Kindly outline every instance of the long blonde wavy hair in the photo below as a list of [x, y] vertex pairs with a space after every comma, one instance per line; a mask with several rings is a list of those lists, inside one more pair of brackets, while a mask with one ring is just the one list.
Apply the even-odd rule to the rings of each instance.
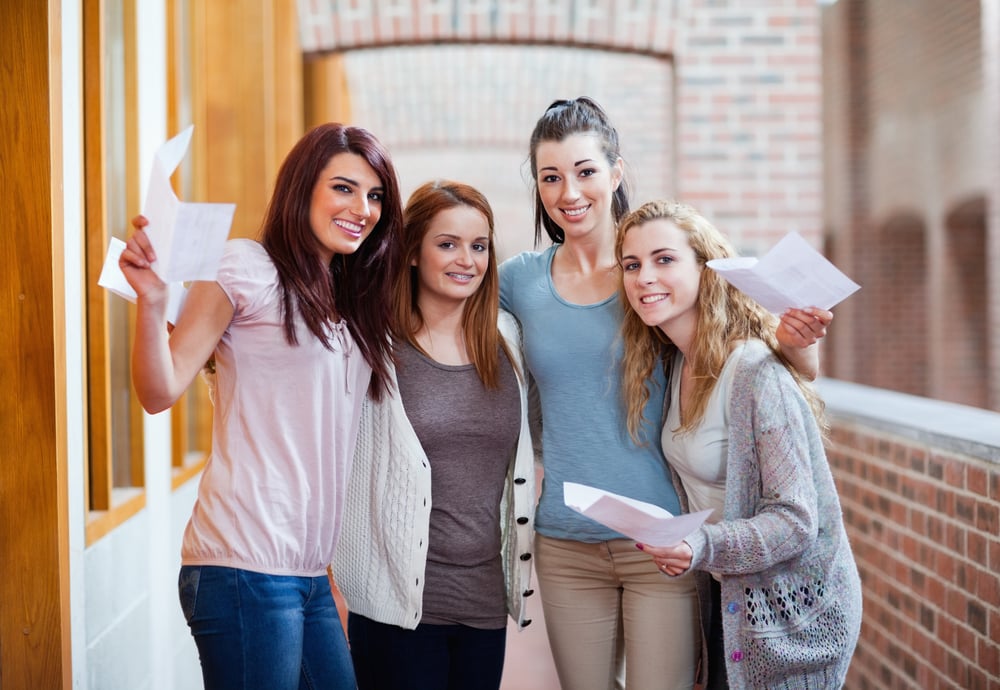
[[[791, 373], [809, 404], [821, 428], [825, 429], [822, 401], [811, 386], [807, 383], [782, 354], [775, 334], [779, 319], [729, 283], [713, 270], [701, 270], [696, 307], [697, 319], [692, 348], [693, 358], [688, 362], [693, 376], [694, 386], [680, 431], [690, 431], [698, 425], [704, 415], [708, 399], [730, 354], [740, 341], [755, 338], [764, 342]], [[627, 424], [630, 435], [638, 442], [640, 429], [645, 422], [643, 411], [651, 395], [648, 385], [656, 366], [668, 366], [676, 350], [675, 346], [660, 328], [646, 325], [630, 305], [622, 282], [618, 286], [625, 313], [621, 333], [624, 346], [622, 393], [627, 410]], [[738, 256], [728, 239], [693, 207], [674, 201], [651, 201], [626, 216], [619, 225], [615, 244], [616, 258], [621, 265], [623, 241], [630, 231], [654, 220], [667, 220], [686, 233], [699, 265], [704, 267], [709, 260]]]

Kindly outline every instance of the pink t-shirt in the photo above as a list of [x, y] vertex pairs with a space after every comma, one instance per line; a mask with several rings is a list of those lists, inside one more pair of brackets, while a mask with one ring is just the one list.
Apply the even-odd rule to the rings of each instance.
[[182, 563], [186, 565], [219, 565], [278, 575], [315, 576], [323, 574], [331, 561], [340, 530], [344, 493], [357, 437], [359, 416], [371, 370], [343, 322], [334, 326], [333, 350], [327, 350], [300, 321], [297, 325], [298, 346], [289, 346], [285, 339], [280, 307], [277, 273], [264, 248], [253, 240], [228, 241], [217, 279], [235, 307], [234, 316], [216, 348], [216, 381], [212, 452], [201, 479], [197, 500], [183, 537]]

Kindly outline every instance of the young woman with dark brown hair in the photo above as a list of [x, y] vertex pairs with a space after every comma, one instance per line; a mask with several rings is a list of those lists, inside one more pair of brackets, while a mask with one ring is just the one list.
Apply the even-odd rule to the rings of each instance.
[[179, 591], [182, 608], [198, 647], [206, 689], [355, 688], [353, 669], [327, 575], [342, 524], [345, 491], [357, 436], [362, 401], [384, 397], [389, 375], [389, 279], [398, 269], [398, 236], [402, 218], [396, 173], [384, 147], [365, 129], [328, 123], [311, 130], [295, 145], [280, 168], [259, 240], [240, 239], [228, 241], [216, 280], [193, 283], [175, 328], [168, 335], [166, 319], [167, 287], [150, 268], [156, 257], [139, 217], [119, 264], [139, 298], [132, 362], [137, 397], [149, 413], [170, 408], [210, 357], [215, 361], [213, 445], [183, 539]]

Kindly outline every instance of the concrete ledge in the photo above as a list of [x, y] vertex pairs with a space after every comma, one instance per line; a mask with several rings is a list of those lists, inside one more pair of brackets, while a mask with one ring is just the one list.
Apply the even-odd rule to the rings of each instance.
[[957, 452], [1000, 464], [1000, 413], [973, 407], [905, 394], [838, 380], [821, 378], [816, 385], [826, 404], [828, 416], [834, 424], [839, 420], [857, 422], [934, 446], [947, 451]]

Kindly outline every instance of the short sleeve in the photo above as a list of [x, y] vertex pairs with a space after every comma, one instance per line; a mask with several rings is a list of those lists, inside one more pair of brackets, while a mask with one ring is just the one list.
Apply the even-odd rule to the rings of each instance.
[[246, 239], [233, 239], [226, 243], [216, 280], [234, 306], [234, 322], [251, 317], [271, 303], [271, 297], [276, 285], [276, 271], [265, 249], [257, 241]]

